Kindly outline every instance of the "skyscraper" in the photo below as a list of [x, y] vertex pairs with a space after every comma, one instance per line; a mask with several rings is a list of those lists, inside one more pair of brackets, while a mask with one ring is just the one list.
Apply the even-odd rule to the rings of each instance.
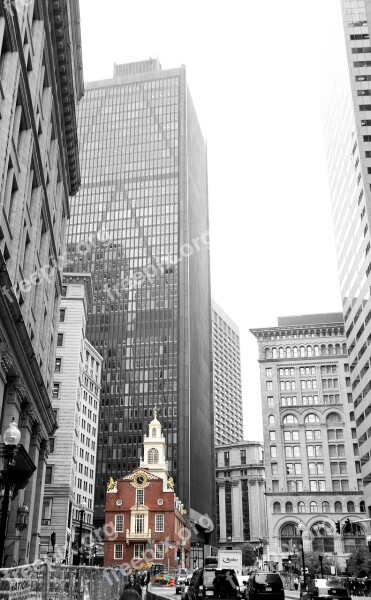
[[214, 397], [215, 445], [231, 444], [243, 440], [243, 419], [241, 377], [240, 344], [239, 328], [218, 305], [215, 301], [212, 301], [212, 330], [213, 352], [213, 383]]
[[113, 78], [86, 84], [79, 114], [82, 173], [82, 189], [73, 206], [68, 231], [69, 270], [91, 271], [93, 282], [93, 304], [87, 327], [87, 337], [104, 358], [96, 488], [96, 521], [103, 521], [106, 485], [110, 476], [117, 479], [139, 465], [143, 434], [152, 415], [153, 406], [157, 405], [166, 439], [170, 473], [175, 481], [177, 494], [197, 521], [197, 514], [213, 512], [214, 476], [211, 325], [209, 267], [207, 170], [206, 147], [187, 85], [185, 67], [163, 71], [157, 59], [115, 66]]
[[304, 525], [303, 538], [304, 550], [322, 553], [337, 553], [339, 567], [346, 568], [346, 558], [358, 548], [366, 543], [366, 530], [363, 524], [354, 523], [352, 527], [347, 526], [347, 520], [358, 521], [364, 517], [365, 507], [362, 491], [361, 469], [351, 392], [350, 369], [346, 346], [342, 313], [310, 315], [279, 318], [277, 327], [255, 329], [251, 331], [258, 339], [267, 487], [266, 491], [270, 557], [273, 562], [280, 563], [299, 551], [301, 543], [299, 526]]
[[[371, 363], [371, 304], [370, 300], [371, 270], [370, 202], [371, 198], [371, 87], [370, 3], [363, 0], [342, 0], [338, 11], [332, 17], [331, 27], [326, 29], [327, 57], [323, 80], [323, 94], [324, 126], [334, 226], [345, 328], [349, 357], [351, 387], [360, 452], [362, 473], [367, 511], [371, 514], [371, 441], [370, 434], [371, 418], [369, 410], [371, 383], [369, 367]], [[343, 14], [341, 22], [340, 6]]]

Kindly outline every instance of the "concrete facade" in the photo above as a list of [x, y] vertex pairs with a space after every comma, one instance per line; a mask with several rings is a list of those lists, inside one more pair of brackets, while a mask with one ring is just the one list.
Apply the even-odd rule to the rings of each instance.
[[243, 419], [241, 377], [240, 341], [239, 328], [218, 305], [215, 301], [212, 301], [212, 329], [213, 351], [213, 382], [214, 404], [214, 434], [216, 446], [223, 444], [232, 444], [243, 439]]
[[[21, 440], [16, 465], [9, 473], [13, 491], [5, 543], [4, 565], [29, 563], [38, 558], [43, 495], [49, 439], [57, 430], [57, 423], [50, 400], [51, 396], [62, 284], [60, 271], [63, 267], [66, 221], [69, 216], [69, 196], [76, 193], [80, 183], [76, 120], [76, 102], [82, 97], [83, 89], [79, 19], [79, 3], [67, 0], [48, 2], [0, 2], [0, 319], [0, 429], [2, 436], [13, 416], [21, 431]], [[18, 508], [23, 505], [29, 509], [27, 526], [20, 531], [16, 528]], [[1, 487], [5, 486], [4, 444], [0, 441]]]
[[[261, 385], [267, 487], [266, 492], [270, 559], [282, 566], [282, 559], [300, 552], [301, 542], [298, 526], [303, 525], [304, 550], [315, 550], [330, 556], [336, 552], [339, 567], [344, 568], [351, 552], [365, 544], [365, 525], [354, 524], [354, 535], [345, 529], [345, 520], [355, 521], [364, 518], [365, 507], [362, 491], [363, 486], [350, 379], [350, 369], [342, 313], [327, 315], [307, 315], [295, 317], [279, 318], [277, 327], [251, 330], [258, 342]], [[339, 520], [340, 534], [336, 533]]]
[[267, 539], [267, 520], [265, 498], [265, 473], [263, 444], [259, 442], [240, 441], [234, 444], [227, 444], [216, 446], [215, 450], [216, 466], [217, 518], [217, 536], [219, 548], [240, 547], [247, 542], [253, 545], [259, 545], [259, 538]]
[[79, 511], [81, 503], [85, 503], [86, 507], [83, 520], [83, 535], [91, 533], [93, 529], [93, 516], [98, 429], [101, 381], [101, 370], [102, 358], [85, 337], [88, 308], [92, 301], [91, 274], [71, 274], [64, 272], [63, 284], [52, 396], [52, 404], [60, 427], [51, 439], [42, 515], [40, 542], [42, 554], [51, 553], [50, 535], [53, 530], [56, 535], [56, 557], [69, 563], [73, 561], [73, 542], [78, 543], [80, 515]]
[[371, 417], [369, 411], [371, 384], [369, 367], [371, 359], [371, 300], [370, 296], [371, 276], [370, 250], [371, 246], [371, 65], [370, 43], [371, 25], [371, 6], [368, 0], [355, 1], [342, 0], [338, 4], [338, 9], [332, 16], [331, 28], [327, 28], [323, 57], [323, 117], [334, 229], [346, 339], [349, 355], [351, 387], [354, 403], [355, 423], [360, 450], [362, 475], [367, 516], [371, 517]]

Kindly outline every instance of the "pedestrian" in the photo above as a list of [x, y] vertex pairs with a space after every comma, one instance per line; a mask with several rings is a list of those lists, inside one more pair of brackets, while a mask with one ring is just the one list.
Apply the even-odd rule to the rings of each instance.
[[[123, 592], [119, 600], [137, 600], [142, 598], [142, 588], [137, 582], [134, 574], [133, 573], [129, 575], [128, 582], [125, 584]], [[135, 593], [137, 595], [134, 595], [134, 591]], [[124, 593], [127, 592], [127, 594]]]
[[293, 581], [294, 585], [294, 590], [296, 591], [298, 590], [299, 582], [298, 578], [296, 576]]

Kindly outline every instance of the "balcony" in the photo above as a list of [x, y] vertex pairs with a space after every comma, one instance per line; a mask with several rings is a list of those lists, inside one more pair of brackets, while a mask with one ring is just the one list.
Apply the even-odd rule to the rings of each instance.
[[128, 529], [126, 529], [126, 542], [127, 544], [131, 543], [142, 542], [150, 542], [152, 538], [151, 528], [147, 531], [139, 532], [133, 532]]

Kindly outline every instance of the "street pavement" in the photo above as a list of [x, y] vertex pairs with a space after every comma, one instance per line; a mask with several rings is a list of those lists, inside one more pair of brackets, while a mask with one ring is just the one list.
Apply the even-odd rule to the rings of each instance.
[[[170, 598], [180, 598], [180, 594], [176, 596], [175, 587], [164, 587], [160, 586], [158, 587], [152, 587], [151, 590], [154, 593], [159, 596], [161, 596], [167, 599]], [[299, 600], [300, 596], [300, 591], [289, 590], [285, 589], [285, 600]], [[365, 600], [371, 600], [371, 597], [363, 596], [362, 598]], [[358, 600], [359, 596], [352, 596], [352, 600]]]

